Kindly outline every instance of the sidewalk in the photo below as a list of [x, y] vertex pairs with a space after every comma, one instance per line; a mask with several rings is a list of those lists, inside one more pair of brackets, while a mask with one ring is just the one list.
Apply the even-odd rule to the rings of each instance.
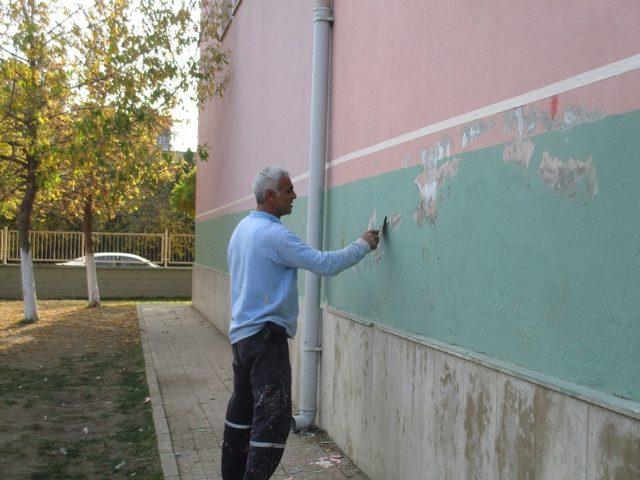
[[[167, 304], [138, 304], [138, 312], [148, 380], [161, 459], [165, 478], [171, 480], [209, 480], [220, 478], [220, 452], [226, 408], [232, 386], [231, 351], [228, 340], [191, 306]], [[367, 479], [324, 433], [316, 430], [311, 434], [290, 434], [281, 464], [272, 478], [282, 480]]]

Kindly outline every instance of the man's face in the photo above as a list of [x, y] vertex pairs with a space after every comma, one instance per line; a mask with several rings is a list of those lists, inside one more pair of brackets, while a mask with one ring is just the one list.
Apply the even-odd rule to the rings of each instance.
[[293, 185], [290, 178], [284, 176], [280, 181], [278, 194], [273, 196], [272, 198], [275, 215], [279, 218], [284, 215], [292, 214], [293, 200], [297, 198]]

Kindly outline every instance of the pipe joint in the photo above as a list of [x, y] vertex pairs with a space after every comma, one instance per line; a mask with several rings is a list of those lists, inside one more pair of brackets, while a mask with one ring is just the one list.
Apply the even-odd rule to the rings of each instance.
[[301, 409], [298, 415], [294, 415], [292, 418], [292, 423], [291, 430], [294, 432], [298, 432], [306, 430], [313, 426], [317, 413], [317, 409], [311, 410], [305, 410]]
[[313, 14], [313, 22], [323, 21], [332, 22], [335, 20], [332, 9], [328, 7], [315, 7]]

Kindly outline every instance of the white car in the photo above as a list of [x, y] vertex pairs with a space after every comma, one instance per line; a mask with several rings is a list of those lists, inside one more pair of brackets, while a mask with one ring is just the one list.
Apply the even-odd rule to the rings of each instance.
[[[160, 268], [159, 266], [149, 260], [134, 254], [111, 252], [103, 252], [99, 253], [95, 253], [94, 255], [96, 267], [143, 267]], [[57, 263], [57, 265], [68, 266], [85, 266], [85, 258], [84, 256], [62, 263]]]

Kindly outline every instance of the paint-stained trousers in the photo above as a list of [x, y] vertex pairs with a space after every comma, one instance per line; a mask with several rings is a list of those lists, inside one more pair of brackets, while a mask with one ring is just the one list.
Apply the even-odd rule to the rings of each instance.
[[291, 401], [291, 371], [286, 331], [275, 324], [267, 323], [261, 331], [232, 345], [233, 354], [234, 390], [227, 409], [222, 450], [222, 479], [227, 480], [265, 480], [270, 478], [280, 462], [291, 425], [292, 406]]

